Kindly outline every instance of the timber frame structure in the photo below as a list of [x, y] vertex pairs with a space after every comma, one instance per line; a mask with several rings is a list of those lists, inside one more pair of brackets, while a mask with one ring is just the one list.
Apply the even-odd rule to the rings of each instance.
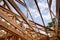
[[[60, 6], [59, 6], [60, 5], [59, 2], [60, 2], [60, 0], [56, 0], [56, 15], [54, 15], [54, 13], [52, 12], [52, 10], [51, 10], [52, 0], [49, 0], [48, 5], [50, 11], [50, 14], [52, 19], [52, 14], [58, 20], [58, 22], [56, 22], [54, 30], [47, 27], [45, 26], [44, 20], [43, 20], [42, 14], [41, 14], [37, 0], [34, 0], [35, 3], [36, 4], [36, 6], [41, 18], [43, 23], [43, 25], [39, 24], [38, 23], [34, 22], [34, 21], [30, 13], [30, 16], [31, 16], [32, 20], [28, 20], [28, 19], [17, 5], [15, 2], [16, 1], [21, 4], [22, 6], [24, 6], [27, 10], [29, 12], [29, 10], [26, 4], [25, 0], [24, 0], [24, 2], [21, 1], [21, 0], [16, 0], [14, 1], [14, 0], [0, 0], [0, 1], [3, 1], [4, 3], [3, 5], [0, 5], [0, 30], [4, 30], [6, 32], [6, 35], [3, 36], [3, 37], [0, 37], [0, 40], [60, 40], [60, 30], [59, 30], [59, 22], [60, 22], [60, 17], [59, 16], [60, 16], [60, 14], [59, 14], [59, 8]], [[11, 8], [11, 6], [17, 11], [17, 13], [20, 14], [18, 15], [16, 13], [13, 12]], [[39, 30], [42, 30], [42, 31], [46, 32], [46, 35], [39, 32]], [[48, 33], [50, 33], [54, 35], [52, 37], [49, 37]], [[39, 28], [37, 26], [42, 27], [42, 28]], [[29, 16], [29, 15], [26, 15]], [[9, 5], [9, 4], [11, 4]], [[10, 6], [10, 5], [12, 5]], [[26, 27], [26, 26], [28, 26]], [[6, 7], [7, 7], [7, 8]], [[24, 26], [25, 25], [25, 26]], [[34, 29], [35, 28], [35, 29]], [[37, 29], [37, 30], [36, 29]]]

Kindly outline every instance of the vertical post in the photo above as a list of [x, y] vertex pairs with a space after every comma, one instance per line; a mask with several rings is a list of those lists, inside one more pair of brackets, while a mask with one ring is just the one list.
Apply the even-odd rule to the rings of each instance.
[[58, 11], [59, 15], [58, 20], [58, 27], [60, 31], [60, 0], [58, 2]]
[[56, 0], [56, 13], [57, 21], [56, 19], [55, 29], [56, 35], [57, 37], [59, 26], [59, 15], [60, 17], [59, 12], [59, 2], [60, 0]]

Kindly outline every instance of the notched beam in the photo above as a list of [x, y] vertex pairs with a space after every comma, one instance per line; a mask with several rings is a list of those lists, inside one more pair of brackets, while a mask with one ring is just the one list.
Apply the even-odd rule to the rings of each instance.
[[26, 4], [24, 3], [20, 0], [16, 0], [16, 1], [25, 7], [26, 7]]

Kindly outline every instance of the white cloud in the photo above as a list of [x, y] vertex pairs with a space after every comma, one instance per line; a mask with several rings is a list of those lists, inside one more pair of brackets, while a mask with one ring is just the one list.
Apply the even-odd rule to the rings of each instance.
[[42, 3], [38, 2], [39, 7], [42, 8], [48, 8], [48, 7], [47, 3]]
[[52, 8], [51, 9], [56, 16], [56, 0], [51, 0], [53, 1], [52, 4]]
[[43, 15], [43, 18], [46, 20], [50, 20], [51, 18], [51, 17], [48, 13], [47, 15]]
[[[44, 15], [44, 13], [45, 11], [44, 11], [44, 8], [48, 8], [48, 5], [46, 4], [46, 7], [44, 3], [40, 3], [40, 2], [38, 2], [41, 12], [42, 13], [45, 20], [50, 20], [50, 15], [48, 14], [48, 12], [46, 13], [46, 15]], [[39, 13], [36, 8], [34, 9], [33, 8], [29, 8], [32, 15], [34, 16], [35, 18], [40, 17]], [[44, 11], [44, 12], [43, 12]], [[48, 18], [47, 18], [48, 17]]]
[[2, 0], [0, 3], [0, 5], [3, 5], [4, 4]]
[[[51, 22], [51, 17], [49, 13], [50, 13], [48, 8], [48, 5], [46, 1], [45, 2], [40, 2], [38, 1], [38, 3], [40, 10], [41, 11], [44, 21], [46, 22], [46, 26], [48, 22]], [[41, 21], [40, 16], [38, 11], [36, 5], [30, 5], [33, 6], [33, 7], [29, 7], [29, 9], [34, 19], [35, 18], [36, 19], [39, 18], [40, 21]], [[56, 14], [55, 9], [54, 8], [55, 6], [54, 5], [55, 5], [55, 1], [53, 1], [53, 7], [52, 7], [52, 10], [53, 10], [54, 14]], [[37, 23], [39, 23], [38, 21]], [[34, 6], [35, 6], [35, 7]], [[33, 7], [34, 7], [34, 8]]]
[[37, 10], [38, 9], [29, 8], [30, 11], [33, 17], [34, 16], [36, 18], [40, 16]]

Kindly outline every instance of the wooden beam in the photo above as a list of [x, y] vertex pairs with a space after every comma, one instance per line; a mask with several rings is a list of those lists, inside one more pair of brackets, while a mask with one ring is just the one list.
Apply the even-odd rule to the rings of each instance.
[[15, 27], [17, 27], [20, 31], [21, 29], [22, 28], [13, 21], [15, 20], [12, 20], [12, 19], [7, 16], [9, 15], [4, 14], [4, 11], [0, 10], [0, 16], [6, 20], [10, 23]]
[[[0, 5], [0, 9], [9, 13], [10, 14], [16, 15], [15, 16], [19, 19], [17, 20], [22, 19], [20, 16], [7, 9], [1, 6]], [[31, 22], [32, 25], [35, 24], [42, 27], [43, 28], [46, 28], [52, 31], [55, 31], [51, 29], [42, 25], [37, 23], [30, 20], [28, 21]], [[39, 30], [40, 30], [40, 29], [39, 28]], [[44, 29], [42, 29], [42, 30], [43, 30]]]
[[[11, 14], [13, 14], [19, 19], [17, 20], [22, 19], [20, 16], [7, 9], [1, 6], [0, 5], [0, 9], [5, 11]], [[34, 24], [31, 25], [35, 24], [44, 28], [48, 29], [52, 31], [55, 31], [47, 27], [37, 23], [30, 20], [28, 21]]]
[[[9, 3], [10, 1], [10, 3], [16, 10], [21, 16], [24, 20], [25, 22], [26, 20], [26, 22], [29, 26], [29, 27], [33, 29], [31, 24], [29, 22], [26, 17], [18, 7], [14, 1], [12, 0], [13, 1], [8, 0]], [[11, 3], [12, 1], [13, 3]], [[14, 5], [12, 4], [14, 3]], [[36, 32], [36, 31], [35, 30], [35, 32]]]
[[[10, 30], [7, 29], [9, 28], [6, 28], [1, 25], [0, 24], [0, 28], [5, 31], [8, 32], [5, 36], [1, 37], [5, 39], [6, 36], [8, 40], [10, 40], [11, 37], [15, 35], [16, 36], [20, 39], [22, 40], [23, 38], [24, 40], [26, 39], [18, 35]], [[4, 21], [4, 23], [5, 23], [5, 22]]]
[[[27, 39], [28, 38], [22, 34], [24, 33], [19, 33], [21, 32], [14, 29], [10, 27], [12, 26], [6, 24], [4, 21], [3, 23], [0, 19], [0, 26], [1, 24], [3, 28], [5, 28], [10, 31], [22, 37], [23, 38], [24, 38], [28, 40], [32, 40], [29, 38]], [[8, 26], [8, 27], [7, 28], [7, 26]]]
[[0, 0], [1, 3], [2, 0]]
[[4, 1], [6, 0], [3, 0], [4, 4], [3, 6], [7, 6], [8, 9], [11, 10], [10, 7], [9, 7], [7, 2]]
[[[10, 9], [9, 12], [7, 11], [9, 10], [6, 10], [0, 7], [1, 11], [2, 10], [14, 15], [11, 11], [10, 13]], [[21, 19], [20, 16], [19, 18]], [[6, 13], [6, 15], [7, 15], [7, 14]], [[20, 24], [20, 26], [21, 26], [21, 25]]]
[[39, 7], [37, 0], [34, 0], [35, 3], [40, 16], [43, 24], [45, 26], [44, 20]]
[[[15, 27], [19, 29], [19, 30], [23, 29], [19, 27], [21, 26], [16, 25], [16, 23], [14, 23], [5, 13], [4, 15], [2, 10], [0, 10], [0, 14], [1, 12], [0, 16], [2, 17], [10, 23]], [[24, 35], [24, 37], [25, 37], [25, 36]]]
[[24, 3], [20, 0], [16, 0], [16, 1], [25, 7], [26, 7], [26, 4]]
[[18, 7], [14, 1], [12, 0], [8, 0], [8, 1], [15, 9], [20, 15], [23, 19], [29, 26], [29, 27], [36, 32], [34, 33], [38, 33], [32, 28], [32, 24], [30, 23], [29, 22], [25, 15], [23, 13], [20, 9], [19, 7], [18, 9]]
[[20, 9], [19, 7], [18, 9], [18, 7], [14, 1], [12, 0], [8, 0], [8, 1], [15, 9], [20, 15], [26, 22], [32, 29], [32, 26], [29, 22], [24, 14]]
[[58, 33], [58, 29], [59, 25], [58, 27], [59, 15], [59, 0], [56, 0], [56, 14], [57, 20], [55, 25], [55, 29], [56, 35], [56, 37]]

